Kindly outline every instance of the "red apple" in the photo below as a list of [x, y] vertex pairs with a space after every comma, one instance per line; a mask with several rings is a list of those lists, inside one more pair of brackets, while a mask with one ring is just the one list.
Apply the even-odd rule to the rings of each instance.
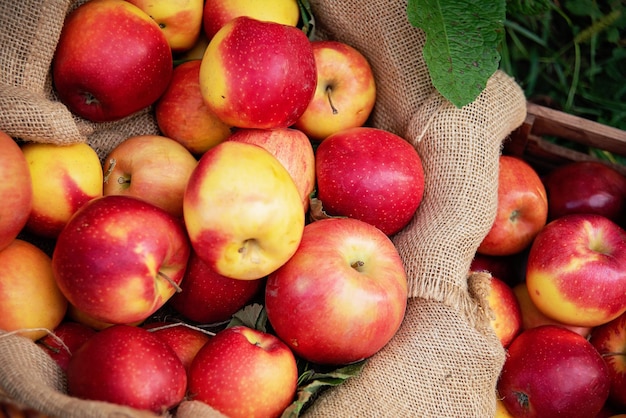
[[422, 200], [424, 189], [424, 174], [421, 160], [416, 150], [406, 141], [400, 137], [385, 130], [369, 127], [357, 127], [344, 130], [327, 137], [316, 149], [316, 164], [317, 196], [328, 214], [334, 216], [347, 216], [367, 222], [379, 228], [387, 235], [392, 235], [398, 232], [409, 223]]
[[520, 306], [513, 290], [507, 283], [496, 277], [492, 277], [490, 281], [490, 290], [487, 296], [487, 302], [494, 316], [490, 321], [496, 335], [504, 347], [508, 347], [521, 330], [522, 326], [522, 319]]
[[236, 312], [245, 306], [262, 288], [264, 283], [264, 279], [250, 280], [239, 280], [224, 276], [214, 271], [198, 256], [196, 252], [192, 250], [181, 288], [181, 292], [174, 294], [168, 303], [179, 313], [188, 319], [203, 324], [215, 324], [229, 320]]
[[63, 320], [53, 331], [53, 335], [49, 334], [36, 341], [65, 372], [67, 370], [67, 366], [72, 355], [90, 338], [98, 331], [86, 325], [73, 321]]
[[199, 78], [201, 59], [193, 59], [175, 67], [170, 84], [155, 105], [155, 117], [159, 128], [164, 135], [182, 144], [194, 155], [200, 155], [210, 148], [225, 140], [231, 133], [230, 126], [221, 121], [208, 107], [204, 101], [200, 89]]
[[248, 0], [205, 0], [203, 15], [203, 28], [207, 38], [211, 39], [221, 27], [233, 19], [240, 16], [248, 16], [259, 20], [274, 22], [295, 27], [299, 23], [300, 11], [297, 0], [265, 0], [262, 2], [252, 2]]
[[626, 313], [611, 321], [593, 328], [591, 334], [589, 341], [598, 351], [602, 356], [607, 365], [611, 382], [610, 387], [609, 400], [612, 406], [616, 407], [622, 411], [626, 410]]
[[114, 121], [128, 116], [153, 104], [165, 90], [170, 81], [173, 69], [172, 51], [164, 34], [155, 21], [138, 7], [125, 0], [92, 0], [82, 4], [68, 15], [63, 26], [52, 63], [53, 82], [60, 100], [75, 114], [91, 121], [98, 122]]
[[522, 324], [522, 330], [534, 328], [543, 325], [556, 325], [561, 326], [577, 333], [584, 337], [588, 337], [591, 331], [592, 327], [586, 327], [564, 324], [558, 321], [548, 317], [537, 308], [529, 295], [526, 283], [522, 282], [513, 287], [513, 291], [519, 304], [521, 312]]
[[197, 160], [188, 149], [173, 139], [158, 135], [137, 135], [125, 139], [110, 151], [104, 162], [104, 171], [106, 175], [103, 187], [103, 195], [126, 195], [140, 198], [162, 209], [176, 217], [183, 217], [183, 196], [190, 177], [197, 164]]
[[15, 239], [26, 224], [32, 207], [33, 194], [29, 168], [26, 160], [20, 148], [14, 140], [5, 133], [0, 131], [0, 178], [6, 179], [0, 183], [0, 217], [0, 250], [4, 249]]
[[290, 346], [293, 351], [306, 360], [321, 364], [347, 364], [367, 358], [379, 351], [396, 333], [403, 319], [407, 302], [407, 278], [400, 256], [388, 236], [371, 224], [351, 218], [327, 218], [308, 224], [305, 228], [301, 243], [295, 254], [280, 268], [268, 276], [265, 292], [265, 303], [268, 319], [277, 335]]
[[296, 391], [298, 375], [296, 360], [290, 349], [274, 335], [242, 326], [236, 326], [222, 330], [209, 340], [198, 353], [191, 366], [189, 376], [189, 391], [191, 399], [203, 402], [230, 418], [266, 418], [279, 417], [284, 410], [294, 399]]
[[146, 329], [125, 325], [114, 325], [97, 333], [81, 346], [70, 359], [67, 370], [67, 382], [68, 394], [79, 398], [110, 402], [160, 414], [169, 410], [181, 402], [185, 395], [187, 386], [187, 376], [182, 363], [173, 350], [165, 343]]
[[492, 227], [479, 246], [477, 252], [482, 254], [502, 256], [520, 253], [529, 246], [534, 238], [547, 222], [548, 205], [545, 188], [537, 172], [524, 160], [512, 156], [502, 155], [499, 162], [497, 214]]
[[215, 272], [234, 279], [255, 280], [262, 278], [285, 263], [296, 250], [301, 238], [305, 221], [301, 197], [294, 182], [286, 168], [268, 151], [257, 145], [232, 141], [224, 141], [203, 154], [189, 181], [184, 197], [183, 207], [185, 224], [194, 250]]
[[315, 187], [315, 154], [309, 138], [300, 130], [288, 128], [278, 128], [274, 129], [238, 129], [227, 140], [255, 144], [267, 150], [278, 159], [290, 174], [296, 185], [300, 194], [305, 212], [309, 209], [310, 196]]
[[67, 300], [61, 292], [55, 280], [50, 257], [40, 248], [29, 242], [16, 238], [10, 244], [0, 251], [0, 330], [14, 332], [36, 341], [47, 334], [47, 330], [51, 330], [57, 327], [63, 319], [67, 308]]
[[529, 294], [536, 307], [547, 316], [563, 323], [576, 326], [591, 327], [605, 323], [617, 317], [626, 311], [626, 232], [607, 218], [600, 215], [586, 214], [579, 214], [560, 217], [546, 225], [533, 241], [528, 257], [526, 279]]
[[198, 352], [211, 337], [210, 334], [196, 328], [193, 328], [184, 323], [178, 322], [159, 321], [143, 325], [143, 327], [171, 347], [181, 361], [186, 371], [188, 371], [193, 360]]
[[603, 163], [594, 161], [577, 161], [553, 168], [544, 178], [544, 183], [547, 191], [549, 207], [549, 219], [552, 220], [567, 214], [582, 213], [595, 213], [606, 217], [621, 225], [626, 227], [626, 177], [613, 168]]
[[202, 94], [209, 108], [223, 121], [228, 125], [245, 128], [268, 128], [287, 127], [293, 125], [306, 109], [314, 94], [317, 80], [315, 60], [311, 43], [303, 31], [297, 28], [277, 23], [258, 20], [244, 16], [228, 21], [210, 41], [205, 51], [200, 70], [200, 86]]
[[[72, 304], [68, 304], [66, 319], [76, 322], [98, 331], [102, 330], [111, 326], [115, 324], [98, 319], [80, 310], [73, 305]], [[127, 325], [137, 326], [142, 324], [145, 320], [143, 319], [137, 321], [126, 324]]]
[[366, 57], [353, 47], [343, 42], [332, 40], [320, 40], [312, 42], [317, 68], [317, 86], [314, 96], [305, 111], [295, 124], [296, 128], [300, 129], [312, 139], [320, 141], [332, 134], [348, 128], [363, 126], [367, 120], [374, 106], [376, 99], [376, 85], [373, 72]]
[[190, 251], [190, 246], [182, 222], [163, 210], [142, 200], [129, 196], [103, 196], [84, 205], [70, 220], [59, 236], [54, 249], [52, 260], [55, 277], [62, 292], [74, 306], [97, 320], [114, 324], [126, 324], [144, 320], [164, 304], [175, 292], [184, 274]]
[[550, 417], [587, 418], [596, 416], [602, 408], [609, 394], [609, 378], [607, 366], [597, 350], [581, 335], [558, 326], [546, 325], [524, 331], [511, 343], [497, 386], [499, 395], [512, 415], [518, 417]]

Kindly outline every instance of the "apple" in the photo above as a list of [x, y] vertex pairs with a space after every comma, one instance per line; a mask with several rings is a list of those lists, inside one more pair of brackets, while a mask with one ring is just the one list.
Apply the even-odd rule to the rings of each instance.
[[237, 129], [227, 140], [249, 143], [258, 145], [267, 150], [280, 161], [290, 174], [295, 183], [300, 194], [305, 213], [309, 210], [310, 196], [315, 188], [315, 154], [311, 142], [305, 133], [299, 130], [290, 128], [262, 129], [244, 129]]
[[390, 341], [397, 331], [403, 319], [407, 302], [407, 277], [399, 254], [389, 237], [371, 224], [352, 218], [327, 218], [307, 224], [298, 250], [284, 265], [268, 276], [265, 291], [265, 305], [268, 319], [277, 336], [302, 358], [313, 363], [338, 365], [347, 364], [371, 357]]
[[526, 279], [529, 294], [536, 307], [547, 316], [566, 324], [585, 327], [592, 327], [611, 321], [626, 311], [626, 231], [604, 216], [592, 214], [576, 214], [563, 216], [548, 223], [537, 236], [532, 244], [528, 257]]
[[413, 146], [400, 137], [388, 131], [371, 127], [357, 127], [347, 129], [331, 135], [319, 144], [316, 151], [316, 168], [317, 196], [326, 212], [333, 216], [347, 216], [367, 222], [382, 230], [386, 235], [394, 235], [410, 222], [414, 214], [421, 203], [424, 191], [424, 174], [421, 158]]
[[626, 227], [626, 177], [613, 168], [599, 161], [577, 161], [559, 166], [547, 173], [543, 180], [547, 191], [549, 207], [549, 220], [555, 219], [566, 214], [583, 213], [595, 213], [606, 217], [621, 225]]
[[176, 217], [183, 217], [183, 195], [189, 179], [197, 164], [197, 160], [190, 151], [178, 142], [170, 138], [158, 135], [139, 135], [127, 138], [110, 151], [105, 160], [104, 165], [105, 179], [103, 187], [103, 195], [126, 195], [140, 198], [162, 209]]
[[64, 317], [67, 307], [67, 301], [57, 285], [53, 272], [50, 257], [35, 245], [16, 237], [10, 244], [0, 251], [0, 302], [0, 329], [11, 332], [15, 331], [25, 337], [36, 340], [46, 335], [48, 330], [52, 330], [60, 324]]
[[297, 0], [266, 0], [262, 2], [252, 2], [248, 0], [205, 0], [203, 15], [203, 29], [208, 39], [212, 39], [221, 27], [235, 18], [242, 16], [247, 16], [258, 20], [273, 22], [295, 27], [299, 23], [300, 15], [300, 10]]
[[312, 42], [317, 70], [317, 85], [314, 96], [303, 114], [295, 123], [295, 127], [301, 130], [313, 140], [320, 141], [332, 134], [348, 128], [363, 126], [367, 120], [374, 106], [376, 99], [376, 85], [373, 72], [366, 57], [359, 51], [350, 45], [336, 40], [318, 40]]
[[77, 7], [66, 17], [52, 62], [52, 80], [59, 98], [74, 114], [94, 122], [115, 121], [135, 113], [153, 104], [165, 90], [170, 81], [173, 69], [172, 51], [164, 33], [153, 19], [138, 7], [125, 0], [90, 0]]
[[182, 363], [174, 351], [165, 343], [146, 329], [125, 325], [115, 325], [96, 333], [73, 354], [67, 368], [67, 389], [69, 395], [83, 399], [102, 401], [128, 406], [142, 410], [148, 410], [158, 414], [164, 413], [179, 404], [185, 396], [187, 385], [187, 375]]
[[4, 249], [15, 239], [25, 226], [31, 212], [33, 196], [32, 186], [28, 164], [19, 146], [9, 135], [0, 131], [0, 178], [6, 179], [0, 183], [0, 199], [2, 203], [0, 207], [0, 250]]
[[202, 31], [203, 10], [204, 4], [204, 0], [126, 0], [138, 7], [155, 20], [162, 30], [169, 45], [173, 53], [178, 53], [186, 51], [193, 47]]
[[83, 206], [70, 220], [59, 236], [52, 257], [52, 265], [57, 283], [69, 302], [79, 310], [99, 321], [115, 324], [127, 324], [144, 320], [167, 302], [178, 288], [184, 274], [190, 251], [190, 245], [182, 222], [160, 208], [135, 197], [111, 195], [95, 199]]
[[37, 344], [60, 366], [63, 371], [67, 371], [67, 366], [71, 357], [75, 351], [79, 348], [98, 331], [86, 325], [76, 322], [68, 320], [63, 320], [51, 333], [37, 340]]
[[205, 344], [197, 354], [190, 367], [188, 390], [191, 399], [203, 402], [230, 418], [264, 418], [279, 417], [284, 410], [294, 399], [297, 387], [298, 371], [295, 357], [287, 345], [274, 335], [243, 326], [234, 326], [220, 331]]
[[622, 411], [626, 410], [626, 313], [604, 324], [594, 327], [589, 338], [590, 343], [595, 347], [602, 356], [607, 365], [611, 383], [610, 386], [609, 401], [611, 405]]
[[22, 150], [24, 157], [27, 161], [32, 183], [32, 206], [25, 228], [30, 232], [38, 236], [55, 239], [73, 214], [87, 202], [103, 195], [103, 172], [99, 157], [95, 149], [86, 143], [79, 143], [64, 145], [31, 142], [23, 145]]
[[182, 52], [175, 55], [175, 68], [179, 65], [187, 61], [197, 60], [201, 60], [208, 45], [209, 41], [204, 31], [202, 29], [198, 38], [194, 44], [191, 49]]
[[525, 161], [516, 157], [505, 155], [501, 155], [499, 159], [498, 190], [496, 218], [490, 230], [479, 245], [477, 252], [482, 254], [500, 256], [518, 254], [528, 247], [547, 221], [548, 204], [545, 188], [538, 173]]
[[178, 322], [158, 321], [143, 325], [143, 327], [171, 347], [181, 361], [186, 371], [188, 371], [193, 360], [198, 352], [211, 337], [209, 333], [197, 328], [193, 328], [182, 322]]
[[[200, 71], [200, 89], [207, 106], [227, 125], [243, 128], [270, 128], [287, 127], [293, 125], [306, 109], [315, 92], [317, 77], [315, 59], [311, 43], [303, 31], [297, 28], [277, 23], [258, 20], [244, 16], [228, 21], [210, 41], [203, 56]], [[267, 3], [261, 7], [268, 8]]]
[[257, 145], [226, 140], [205, 152], [191, 176], [186, 189], [183, 202], [185, 224], [193, 249], [208, 266], [217, 273], [234, 279], [253, 280], [260, 279], [284, 264], [296, 251], [303, 232], [305, 220], [301, 197], [294, 182], [286, 168], [267, 150]]
[[497, 337], [505, 348], [509, 346], [512, 341], [522, 329], [522, 315], [519, 303], [513, 290], [507, 283], [497, 277], [491, 276], [489, 292], [487, 296], [488, 305], [492, 312], [493, 316], [490, 321], [491, 325], [494, 330]]
[[598, 352], [587, 339], [576, 333], [559, 326], [546, 325], [524, 331], [515, 338], [508, 348], [508, 353], [497, 384], [498, 393], [507, 409], [513, 416], [536, 417], [551, 417], [586, 418], [593, 417], [600, 412], [609, 394], [609, 379], [608, 368]]
[[[98, 319], [89, 314], [82, 311], [70, 303], [67, 308], [66, 319], [73, 321], [93, 329], [93, 330], [98, 331], [102, 330], [116, 324]], [[141, 320], [136, 321], [126, 324], [127, 325], [137, 326], [142, 324], [144, 321], [143, 317]]]
[[521, 328], [524, 330], [537, 327], [543, 325], [556, 325], [561, 326], [577, 333], [586, 338], [590, 335], [592, 327], [587, 327], [564, 324], [558, 321], [548, 317], [537, 308], [529, 295], [526, 283], [522, 282], [513, 287], [513, 291], [520, 306], [522, 322]]
[[225, 140], [231, 133], [231, 127], [220, 120], [208, 107], [205, 103], [200, 90], [199, 75], [201, 60], [195, 59], [180, 64], [174, 70], [171, 81], [166, 90], [155, 105], [155, 117], [158, 126], [163, 135], [177, 141], [187, 148], [193, 155], [200, 155], [213, 146]]
[[508, 412], [504, 403], [501, 399], [497, 398], [496, 401], [496, 409], [494, 418], [516, 418]]
[[251, 280], [238, 280], [219, 274], [212, 269], [192, 250], [181, 288], [181, 292], [175, 293], [167, 303], [175, 310], [189, 320], [203, 324], [216, 324], [229, 320], [233, 315], [247, 304], [256, 295], [261, 291], [265, 282], [263, 279]]

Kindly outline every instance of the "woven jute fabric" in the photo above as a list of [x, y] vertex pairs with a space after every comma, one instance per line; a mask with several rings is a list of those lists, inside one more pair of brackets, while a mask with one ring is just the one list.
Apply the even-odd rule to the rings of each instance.
[[[406, 0], [361, 1], [353, 0], [310, 0], [316, 21], [316, 38], [343, 40], [366, 55], [375, 73], [378, 97], [369, 124], [396, 133], [413, 144], [423, 160], [426, 181], [423, 201], [409, 226], [392, 238], [404, 262], [409, 282], [409, 298], [405, 319], [397, 335], [369, 361], [361, 374], [323, 393], [303, 415], [313, 417], [485, 417], [495, 415], [496, 382], [504, 360], [504, 351], [489, 324], [490, 314], [486, 300], [490, 278], [489, 274], [467, 274], [474, 254], [496, 215], [498, 161], [502, 140], [526, 118], [525, 96], [514, 80], [499, 71], [492, 76], [482, 94], [473, 103], [457, 109], [434, 89], [422, 53], [426, 35], [407, 21]], [[65, 14], [86, 0], [26, 0], [19, 2], [0, 0], [0, 9], [5, 23], [0, 28], [0, 128], [18, 140], [56, 143], [89, 142], [102, 158], [122, 140], [132, 135], [159, 133], [151, 108], [117, 122], [94, 124], [72, 115], [54, 96], [49, 69]], [[145, 417], [154, 415], [114, 405], [76, 399], [66, 395], [64, 374], [34, 342], [16, 335], [0, 334], [0, 395], [55, 417]], [[208, 406], [187, 400], [174, 413], [177, 418], [221, 416]]]

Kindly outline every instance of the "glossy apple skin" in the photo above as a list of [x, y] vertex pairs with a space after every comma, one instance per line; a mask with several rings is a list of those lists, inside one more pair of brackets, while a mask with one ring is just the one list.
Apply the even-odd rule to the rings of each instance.
[[587, 339], [576, 333], [558, 326], [545, 325], [522, 332], [511, 344], [508, 349], [508, 354], [497, 385], [499, 395], [512, 415], [518, 417], [555, 417], [584, 418], [593, 417], [600, 412], [608, 396], [610, 383], [607, 366], [600, 355]]
[[0, 251], [0, 321], [0, 329], [7, 331], [23, 330], [18, 333], [35, 341], [47, 334], [46, 329], [52, 330], [60, 324], [64, 317], [67, 307], [67, 300], [61, 292], [55, 280], [49, 256], [40, 249], [29, 242], [16, 238], [6, 247]]
[[276, 23], [256, 20], [245, 16], [241, 16], [230, 21], [211, 39], [205, 51], [200, 70], [200, 86], [202, 94], [209, 108], [227, 125], [243, 128], [260, 128], [265, 129], [292, 126], [306, 109], [315, 91], [317, 79], [315, 60], [311, 43], [303, 31], [297, 28]]
[[626, 314], [623, 314], [613, 320], [593, 328], [589, 340], [602, 356], [607, 365], [611, 382], [610, 386], [609, 401], [612, 406], [622, 411], [626, 410]]
[[32, 206], [32, 185], [28, 165], [20, 148], [14, 140], [4, 132], [0, 132], [0, 178], [11, 180], [0, 182], [0, 199], [2, 203], [0, 207], [0, 250], [7, 247], [18, 235], [26, 225]]
[[543, 325], [554, 325], [561, 326], [577, 333], [586, 338], [590, 335], [592, 327], [586, 327], [564, 324], [558, 321], [548, 317], [537, 308], [529, 295], [526, 283], [522, 282], [513, 287], [513, 291], [519, 304], [521, 312], [522, 324], [521, 328], [524, 330], [534, 328]]
[[346, 216], [364, 221], [375, 226], [389, 236], [398, 232], [409, 223], [422, 200], [424, 191], [424, 172], [420, 156], [410, 144], [400, 137], [385, 130], [369, 127], [357, 127], [344, 130], [328, 137], [316, 148], [316, 160], [317, 197], [321, 200], [324, 210], [331, 216]]
[[310, 203], [310, 196], [315, 187], [315, 154], [311, 142], [305, 133], [297, 129], [287, 128], [278, 128], [274, 129], [237, 129], [227, 140], [255, 144], [264, 148], [277, 158], [287, 170], [296, 184], [302, 200], [304, 211], [308, 211]]
[[201, 60], [195, 59], [183, 63], [175, 67], [171, 81], [164, 93], [155, 104], [155, 117], [159, 128], [164, 135], [180, 143], [196, 156], [203, 154], [205, 151], [229, 137], [231, 133], [231, 127], [220, 120], [208, 107], [204, 101], [200, 90], [199, 79]]
[[126, 195], [140, 198], [162, 209], [176, 217], [183, 218], [183, 196], [190, 177], [197, 164], [197, 160], [188, 149], [173, 139], [158, 135], [139, 135], [129, 137], [117, 145], [107, 156], [104, 163], [103, 169], [107, 176], [103, 186], [103, 195]]
[[279, 417], [286, 407], [293, 401], [297, 386], [298, 372], [295, 358], [291, 350], [279, 339], [273, 335], [242, 326], [237, 326], [221, 330], [203, 346], [192, 363], [189, 376], [189, 391], [191, 399], [204, 402], [224, 414], [232, 418], [266, 418]]
[[185, 223], [194, 251], [217, 273], [234, 279], [255, 280], [262, 278], [279, 267], [291, 257], [298, 247], [303, 231], [305, 219], [299, 192], [288, 171], [271, 153], [260, 146], [232, 141], [225, 141], [204, 153], [190, 179], [184, 197], [183, 207]]
[[498, 200], [496, 218], [490, 230], [478, 247], [477, 252], [482, 254], [500, 256], [512, 255], [519, 253], [528, 247], [534, 238], [547, 222], [548, 205], [546, 191], [541, 179], [536, 171], [525, 161], [516, 157], [505, 155], [501, 155], [499, 163], [498, 186]]
[[616, 170], [601, 162], [589, 161], [577, 161], [554, 168], [543, 179], [548, 194], [549, 210], [549, 219], [552, 220], [567, 214], [582, 213], [593, 213], [605, 216], [624, 227], [626, 223], [626, 177]]
[[32, 185], [33, 197], [31, 211], [25, 227], [31, 233], [41, 237], [56, 239], [73, 214], [87, 202], [103, 195], [103, 173], [99, 157], [95, 149], [86, 143], [79, 143], [67, 145], [61, 145], [31, 142], [23, 145], [22, 150], [28, 164]]
[[374, 106], [376, 99], [376, 85], [373, 72], [366, 57], [352, 46], [342, 42], [331, 40], [319, 40], [312, 43], [317, 69], [317, 86], [314, 96], [305, 111], [294, 126], [304, 132], [313, 140], [320, 141], [332, 134], [348, 128], [363, 126], [367, 120]]
[[600, 215], [578, 214], [564, 216], [551, 222], [542, 229], [533, 242], [528, 257], [526, 279], [529, 294], [536, 307], [547, 316], [565, 324], [587, 327], [593, 327], [612, 320], [626, 311], [626, 232], [610, 220]]
[[269, 21], [295, 27], [299, 23], [300, 13], [298, 4], [296, 0], [266, 0], [262, 2], [252, 2], [248, 0], [205, 0], [205, 4], [203, 12], [203, 29], [208, 39], [211, 39], [221, 27], [236, 17], [245, 16], [251, 17], [263, 21]]
[[157, 413], [163, 413], [180, 403], [185, 395], [187, 386], [187, 375], [182, 363], [174, 351], [165, 343], [146, 329], [125, 325], [114, 325], [97, 333], [80, 347], [71, 358], [67, 370], [67, 378], [68, 394], [79, 398], [111, 402]]
[[168, 302], [176, 311], [188, 319], [201, 324], [217, 324], [231, 319], [232, 315], [242, 308], [262, 289], [265, 282], [263, 279], [251, 280], [239, 280], [224, 276], [214, 271], [198, 256], [196, 252], [192, 250], [181, 288], [181, 292], [174, 294]]
[[92, 0], [81, 5], [68, 15], [63, 26], [52, 63], [53, 82], [60, 100], [75, 114], [91, 121], [102, 122], [119, 120], [153, 104], [164, 91], [170, 81], [173, 69], [172, 51], [165, 36], [155, 21], [148, 14], [126, 0]]
[[513, 340], [521, 331], [522, 325], [521, 309], [515, 294], [510, 286], [502, 280], [496, 277], [492, 277], [490, 281], [490, 290], [487, 296], [487, 302], [494, 316], [490, 321], [496, 335], [504, 348], [508, 347]]
[[186, 371], [188, 371], [193, 360], [198, 352], [211, 337], [209, 334], [198, 329], [192, 328], [183, 323], [177, 323], [164, 321], [152, 322], [142, 326], [151, 332], [151, 333], [171, 347], [181, 361]]
[[265, 292], [265, 305], [269, 321], [278, 336], [290, 346], [293, 351], [303, 358], [314, 363], [339, 365], [351, 363], [370, 357], [382, 348], [396, 333], [404, 316], [407, 300], [407, 279], [399, 254], [387, 236], [374, 226], [352, 218], [327, 218], [306, 225], [300, 246], [292, 258], [280, 268], [268, 276]]
[[[46, 351], [55, 362], [60, 366], [62, 370], [66, 371], [71, 357], [86, 341], [94, 335], [97, 331], [86, 325], [73, 321], [63, 320], [53, 331], [54, 337], [51, 335], [47, 335], [37, 341], [40, 347]], [[57, 339], [61, 340], [65, 347], [60, 343]]]
[[163, 275], [179, 285], [182, 280], [190, 252], [190, 245], [182, 222], [161, 209], [140, 199], [128, 196], [103, 196], [88, 203], [73, 216], [59, 236], [52, 257], [54, 273], [60, 288], [72, 305], [97, 320], [113, 324], [126, 324], [144, 320], [158, 309], [175, 293], [176, 289]]
[[163, 32], [173, 53], [176, 54], [186, 51], [192, 48], [197, 40], [202, 29], [203, 8], [204, 4], [203, 0], [126, 0], [138, 7], [155, 20]]

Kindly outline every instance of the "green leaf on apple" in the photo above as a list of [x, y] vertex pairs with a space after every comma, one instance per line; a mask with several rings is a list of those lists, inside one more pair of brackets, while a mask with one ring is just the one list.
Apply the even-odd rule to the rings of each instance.
[[299, 377], [298, 384], [297, 398], [283, 413], [281, 418], [297, 418], [303, 410], [321, 391], [341, 384], [350, 378], [359, 374], [362, 370], [367, 360], [362, 361], [345, 366], [329, 372], [320, 373], [312, 369], [308, 369], [301, 373]]
[[314, 34], [315, 21], [310, 4], [308, 0], [298, 0], [298, 4], [300, 11], [300, 26], [305, 34], [312, 39]]
[[264, 332], [267, 332], [267, 315], [264, 306], [258, 303], [254, 303], [244, 307], [234, 314], [231, 320], [226, 327], [229, 328], [234, 326], [241, 325]]
[[407, 10], [408, 19], [412, 25], [422, 29], [426, 35], [426, 42], [423, 53], [434, 87], [447, 99], [459, 108], [472, 102], [484, 89], [488, 80], [498, 68], [500, 60], [498, 47], [504, 35], [504, 22], [506, 15], [506, 0], [477, 0], [473, 1], [455, 0], [409, 0]]

